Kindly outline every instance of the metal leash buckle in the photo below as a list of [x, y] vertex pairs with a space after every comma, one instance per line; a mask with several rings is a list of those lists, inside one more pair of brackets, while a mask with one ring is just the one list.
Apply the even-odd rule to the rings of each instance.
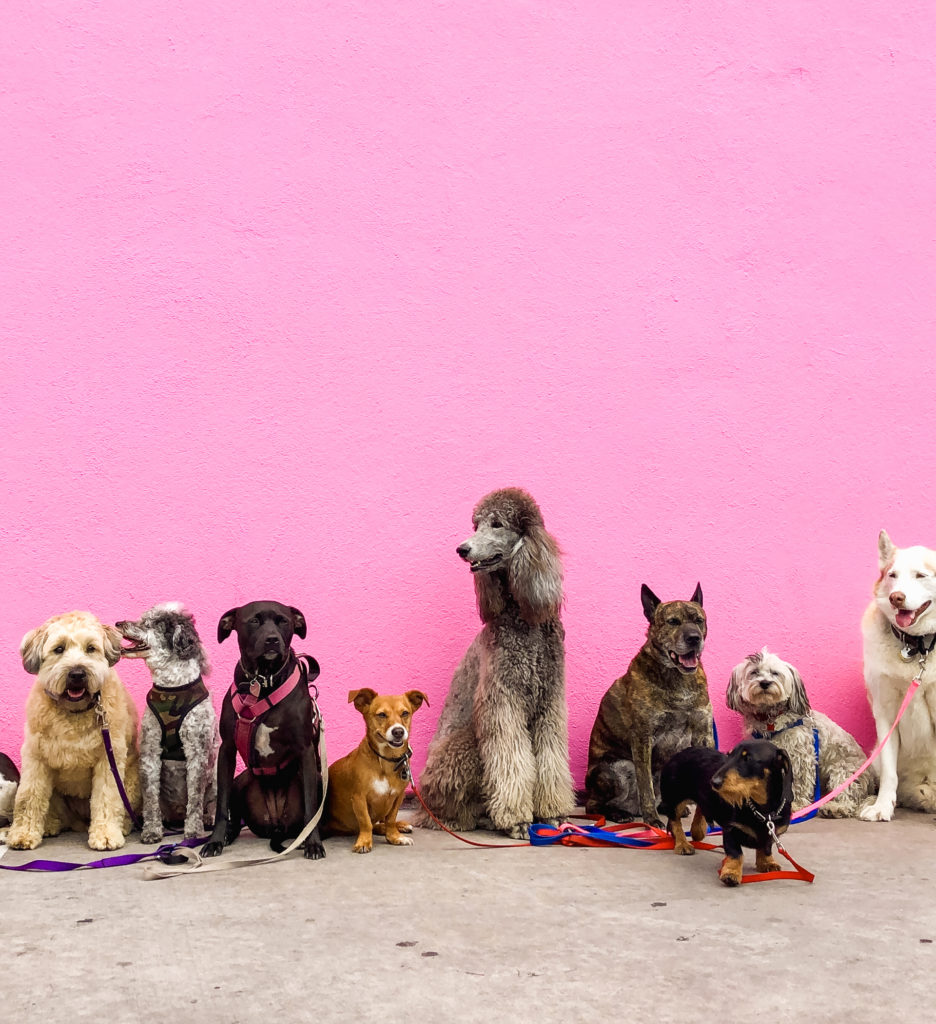
[[99, 720], [102, 731], [109, 731], [109, 727], [106, 712], [100, 700], [96, 700], [94, 707], [95, 713]]

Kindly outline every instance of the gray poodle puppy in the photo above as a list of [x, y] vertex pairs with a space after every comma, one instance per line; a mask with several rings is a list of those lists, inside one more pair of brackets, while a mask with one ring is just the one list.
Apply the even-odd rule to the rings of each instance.
[[142, 717], [140, 743], [140, 775], [143, 799], [143, 827], [141, 837], [143, 843], [158, 843], [163, 837], [163, 823], [183, 823], [184, 838], [199, 836], [213, 822], [216, 790], [215, 768], [218, 734], [215, 711], [203, 679], [210, 671], [207, 657], [195, 628], [194, 620], [179, 603], [165, 603], [153, 607], [137, 621], [123, 621], [115, 624], [131, 646], [122, 648], [123, 658], [145, 658], [154, 683], [147, 696], [147, 708]]
[[[533, 498], [522, 489], [508, 488], [486, 495], [473, 511], [474, 534], [457, 548], [458, 555], [469, 564], [474, 580], [479, 612], [484, 624], [455, 672], [428, 754], [420, 785], [425, 802], [447, 827], [462, 831], [491, 825], [515, 838], [527, 838], [529, 825], [535, 820], [555, 822], [572, 812], [574, 801], [568, 757], [568, 732], [564, 676], [564, 631], [558, 615], [562, 601], [562, 572], [557, 543], [545, 530], [542, 514]], [[433, 825], [424, 812], [417, 816], [418, 825]]]
[[[736, 666], [732, 672], [726, 695], [727, 707], [743, 715], [745, 736], [768, 739], [788, 753], [794, 769], [793, 808], [795, 812], [814, 801], [817, 769], [815, 749], [814, 728], [818, 733], [819, 746], [818, 769], [821, 796], [827, 794], [852, 775], [866, 759], [861, 747], [849, 733], [827, 716], [811, 708], [801, 676], [797, 670], [765, 647]], [[818, 815], [828, 817], [856, 817], [863, 800], [878, 789], [878, 771], [874, 764], [835, 799], [819, 810]]]

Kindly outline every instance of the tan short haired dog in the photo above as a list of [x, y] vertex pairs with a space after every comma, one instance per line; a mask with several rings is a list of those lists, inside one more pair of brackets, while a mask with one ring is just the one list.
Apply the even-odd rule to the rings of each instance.
[[372, 851], [374, 833], [385, 836], [388, 843], [395, 845], [412, 845], [413, 840], [407, 835], [413, 828], [396, 818], [410, 779], [409, 757], [412, 752], [408, 744], [413, 713], [428, 699], [421, 691], [411, 690], [402, 695], [380, 696], [371, 688], [350, 691], [348, 698], [363, 715], [367, 733], [357, 748], [330, 767], [324, 831], [326, 835], [342, 834], [358, 836], [351, 852], [368, 853]]
[[38, 677], [27, 699], [24, 743], [22, 749], [22, 775], [15, 801], [12, 825], [7, 835], [6, 844], [16, 849], [35, 849], [45, 836], [55, 835], [67, 828], [88, 828], [88, 847], [99, 851], [121, 848], [131, 827], [107, 759], [97, 709], [103, 710], [109, 726], [114, 756], [132, 805], [139, 807], [137, 728], [138, 718], [134, 704], [113, 668], [120, 657], [121, 634], [88, 612], [73, 612], [54, 617], [24, 636], [20, 652], [25, 670]]

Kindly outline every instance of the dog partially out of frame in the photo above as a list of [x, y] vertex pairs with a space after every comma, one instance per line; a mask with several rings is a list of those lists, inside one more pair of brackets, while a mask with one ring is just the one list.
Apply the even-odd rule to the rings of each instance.
[[15, 801], [13, 823], [7, 835], [7, 845], [19, 849], [35, 849], [45, 836], [52, 836], [68, 828], [88, 830], [88, 846], [96, 851], [122, 848], [131, 826], [106, 755], [99, 715], [108, 723], [115, 761], [134, 811], [139, 805], [137, 710], [113, 667], [120, 658], [121, 634], [89, 613], [77, 611], [54, 617], [25, 635], [20, 649], [24, 669], [38, 677], [26, 701], [24, 742], [22, 750], [22, 775]]
[[859, 813], [864, 820], [890, 821], [896, 805], [927, 813], [936, 813], [936, 654], [936, 551], [920, 546], [898, 549], [883, 530], [879, 536], [879, 575], [873, 589], [873, 598], [863, 617], [864, 677], [880, 743], [890, 728], [912, 679], [921, 678], [921, 685], [880, 756], [880, 786], [876, 800], [868, 800]]
[[[485, 495], [473, 510], [474, 534], [457, 547], [457, 554], [469, 564], [474, 580], [479, 612], [484, 625], [456, 670], [428, 753], [420, 787], [426, 803], [446, 826], [461, 831], [490, 826], [518, 839], [526, 839], [533, 820], [556, 823], [573, 810], [574, 800], [569, 763], [564, 664], [564, 632], [559, 616], [562, 599], [562, 571], [557, 543], [546, 530], [540, 509], [532, 497], [521, 489], [507, 488]], [[416, 816], [418, 825], [433, 826], [423, 811]]]
[[646, 641], [623, 676], [616, 680], [603, 696], [590, 737], [586, 787], [586, 811], [625, 822], [637, 818], [656, 827], [663, 825], [656, 812], [659, 771], [668, 758], [686, 746], [713, 747], [713, 715], [701, 659], [708, 627], [699, 584], [689, 601], [663, 602], [644, 584], [641, 589], [642, 608], [649, 624]]
[[[801, 676], [795, 667], [764, 648], [733, 668], [726, 694], [727, 707], [743, 715], [745, 736], [769, 740], [788, 753], [793, 767], [793, 807], [796, 812], [814, 801], [818, 771], [820, 795], [825, 795], [849, 778], [865, 761], [865, 754], [854, 737], [824, 714], [811, 708]], [[818, 815], [828, 817], [856, 817], [862, 804], [868, 796], [877, 792], [878, 774], [873, 764], [842, 793], [819, 809]], [[818, 739], [818, 766], [816, 755], [816, 739]]]
[[203, 678], [210, 672], [207, 656], [196, 630], [194, 619], [179, 603], [164, 603], [147, 610], [138, 621], [121, 621], [115, 625], [129, 645], [122, 648], [123, 658], [144, 658], [152, 676], [152, 687], [146, 697], [147, 707], [142, 716], [140, 739], [140, 774], [143, 802], [142, 843], [158, 843], [164, 836], [163, 823], [183, 824], [183, 838], [193, 838], [214, 824], [215, 767], [218, 736], [215, 710]]
[[371, 687], [350, 691], [348, 698], [365, 719], [365, 735], [358, 747], [330, 766], [323, 835], [357, 835], [352, 852], [362, 854], [372, 852], [374, 834], [384, 836], [390, 845], [412, 846], [411, 825], [396, 818], [410, 780], [409, 759], [412, 753], [408, 743], [414, 712], [429, 701], [420, 690], [410, 690], [401, 695], [378, 695]]
[[774, 872], [782, 869], [772, 855], [774, 838], [787, 830], [791, 816], [793, 770], [788, 754], [767, 740], [749, 740], [738, 745], [728, 755], [709, 748], [686, 748], [676, 754], [664, 765], [661, 775], [661, 801], [658, 809], [668, 820], [667, 826], [674, 838], [674, 853], [689, 856], [696, 851], [686, 838], [681, 819], [690, 803], [697, 805], [690, 832], [696, 842], [704, 839], [708, 823], [717, 823], [723, 830], [724, 859], [718, 875], [726, 886], [737, 886], [742, 880], [744, 846], [756, 849], [757, 871]]
[[[15, 764], [8, 755], [0, 752], [0, 828], [9, 825], [12, 819], [15, 796], [20, 778], [20, 774]], [[1, 836], [0, 841], [4, 841]]]

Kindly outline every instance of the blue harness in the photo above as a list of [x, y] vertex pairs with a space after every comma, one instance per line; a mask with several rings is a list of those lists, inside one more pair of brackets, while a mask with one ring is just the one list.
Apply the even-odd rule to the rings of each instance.
[[[817, 802], [821, 796], [821, 788], [819, 762], [820, 743], [817, 727], [812, 727], [815, 762], [815, 782], [813, 802]], [[767, 732], [752, 731], [752, 738], [763, 740], [771, 740], [776, 734], [804, 725], [804, 718], [800, 719], [780, 729]], [[813, 809], [809, 814], [797, 819], [797, 823], [809, 820], [816, 816], [817, 810]]]

